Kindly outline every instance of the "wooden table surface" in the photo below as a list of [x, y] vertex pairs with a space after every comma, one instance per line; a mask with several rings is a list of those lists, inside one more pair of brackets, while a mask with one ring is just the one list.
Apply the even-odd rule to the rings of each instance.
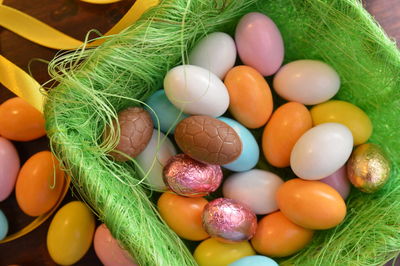
[[[131, 5], [134, 0], [128, 0], [104, 6], [84, 3], [77, 0], [42, 0], [38, 1], [26, 0], [5, 0], [4, 4], [18, 9], [31, 15], [69, 35], [82, 40], [90, 29], [95, 28], [104, 33], [121, 18]], [[34, 231], [20, 239], [0, 246], [0, 266], [12, 264], [27, 265], [56, 265], [49, 257], [46, 246], [46, 233], [51, 219]], [[32, 43], [0, 27], [0, 53], [27, 71], [28, 62], [34, 58], [49, 60], [54, 56], [55, 51]], [[400, 0], [365, 0], [364, 5], [375, 17], [390, 36], [394, 39], [400, 40]], [[14, 194], [8, 199], [0, 204], [0, 208], [4, 211], [10, 222], [10, 232], [14, 232], [29, 222], [32, 218], [22, 215], [17, 206]], [[38, 151], [48, 149], [46, 137], [35, 141], [27, 143], [15, 143], [21, 157], [22, 162]], [[46, 65], [37, 61], [33, 61], [31, 68], [32, 73], [37, 80], [42, 83], [48, 79]], [[92, 247], [87, 254], [75, 265], [101, 265], [94, 252]], [[0, 85], [0, 103], [13, 95]], [[69, 193], [63, 204], [72, 200], [73, 196]]]

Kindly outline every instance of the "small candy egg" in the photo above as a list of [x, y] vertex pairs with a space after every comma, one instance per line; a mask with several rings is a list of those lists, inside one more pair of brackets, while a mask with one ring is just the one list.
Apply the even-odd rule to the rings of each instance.
[[319, 181], [309, 181], [296, 178], [286, 182], [277, 190], [277, 203], [282, 213], [292, 222], [305, 228], [319, 230], [328, 229], [334, 227], [344, 220], [346, 213], [346, 206], [344, 201], [340, 194], [333, 188], [326, 184]]
[[[155, 128], [158, 128], [157, 120], [156, 115], [158, 117], [160, 125], [160, 130], [165, 133], [169, 130], [172, 130], [169, 132], [173, 133], [177, 124], [182, 120], [188, 116], [175, 107], [168, 99], [165, 94], [165, 90], [158, 90], [151, 96], [150, 96], [146, 102], [150, 107], [153, 111], [148, 108], [146, 106], [146, 109], [152, 117], [153, 123]], [[156, 114], [153, 113], [154, 110]]]
[[332, 174], [345, 164], [351, 154], [353, 146], [353, 138], [350, 130], [344, 125], [336, 123], [324, 123], [309, 130], [299, 138], [292, 150], [290, 160], [290, 165], [295, 174], [299, 177], [309, 180], [319, 180]]
[[356, 146], [366, 142], [372, 134], [372, 122], [363, 110], [356, 106], [350, 103], [344, 101], [334, 100], [329, 101], [315, 106], [310, 110], [313, 121], [313, 125], [318, 125], [324, 123], [330, 122], [334, 122], [343, 124], [349, 128], [353, 135], [354, 141], [354, 145]]
[[236, 60], [236, 56], [237, 52], [235, 43], [231, 36], [225, 33], [221, 32], [214, 32], [199, 41], [189, 54], [189, 64], [199, 66], [209, 70], [221, 79], [223, 79], [228, 70], [234, 66]]
[[290, 155], [294, 145], [303, 134], [312, 127], [312, 121], [310, 113], [306, 107], [302, 104], [294, 102], [289, 102], [279, 107], [272, 115], [263, 132], [262, 141], [262, 146], [265, 157], [270, 164], [276, 167], [286, 167], [290, 165]]
[[157, 130], [153, 130], [152, 136], [147, 146], [136, 158], [136, 160], [140, 168], [138, 166], [138, 171], [141, 177], [146, 177], [145, 182], [151, 189], [160, 191], [164, 191], [168, 188], [165, 184], [163, 178], [163, 169], [169, 159], [177, 153], [175, 148], [173, 144], [169, 138], [165, 136], [161, 131], [159, 136]]
[[10, 140], [21, 141], [30, 141], [41, 137], [46, 134], [45, 129], [45, 121], [42, 114], [23, 99], [18, 97], [14, 97], [6, 101], [0, 105], [0, 135]]
[[279, 176], [264, 170], [254, 169], [249, 171], [237, 173], [230, 176], [223, 184], [223, 193], [224, 197], [233, 199], [243, 203], [250, 207], [255, 214], [266, 214], [278, 210], [278, 207], [276, 201], [276, 192], [278, 189], [284, 182]]
[[203, 241], [198, 245], [194, 252], [194, 257], [199, 266], [225, 266], [231, 263], [236, 261], [241, 258], [248, 256], [255, 255], [255, 252], [248, 241], [244, 241], [235, 243], [225, 243], [221, 242], [214, 238], [210, 238]]
[[204, 229], [202, 223], [202, 215], [204, 208], [208, 202], [207, 200], [201, 197], [194, 198], [190, 198], [177, 195], [171, 192], [164, 192], [158, 200], [157, 206], [160, 214], [163, 219], [174, 232], [179, 236], [185, 239], [193, 241], [198, 241], [203, 240], [209, 237], [208, 233]]
[[206, 231], [210, 236], [215, 237], [221, 240], [236, 242], [247, 240], [253, 237], [255, 233], [257, 225], [257, 218], [253, 211], [247, 206], [232, 199], [218, 198], [208, 203], [205, 207], [202, 217], [203, 225]]
[[6, 236], [7, 235], [9, 226], [8, 225], [8, 221], [2, 210], [0, 208], [0, 241], [4, 239]]
[[55, 215], [49, 226], [47, 237], [47, 245], [48, 251], [51, 257], [57, 264], [66, 265], [72, 265], [81, 259], [89, 249], [92, 243], [93, 235], [95, 228], [95, 220], [93, 215], [89, 209], [84, 203], [77, 201], [72, 201], [62, 207]]
[[233, 117], [248, 128], [258, 128], [264, 125], [271, 115], [273, 108], [273, 101], [270, 88], [263, 76], [252, 67], [241, 65], [243, 66], [237, 66], [231, 69], [227, 74], [224, 82], [228, 90], [230, 99], [229, 110]]
[[6, 139], [0, 136], [0, 196], [0, 202], [6, 199], [12, 192], [16, 181], [20, 166], [20, 160], [17, 151], [12, 143]]
[[59, 199], [62, 193], [65, 181], [65, 174], [61, 169], [58, 161], [50, 151], [43, 151], [35, 154], [27, 160], [21, 168], [17, 178], [15, 190], [16, 194], [16, 199], [19, 206], [24, 213], [31, 216], [38, 216], [47, 212], [52, 209]]
[[242, 151], [242, 143], [237, 133], [227, 124], [217, 119], [206, 116], [192, 116], [183, 120], [177, 125], [174, 136], [177, 144], [184, 153], [197, 160], [206, 163], [220, 165], [228, 164], [236, 160], [240, 155]]
[[222, 181], [223, 175], [221, 168], [219, 165], [206, 164], [195, 160], [184, 154], [179, 154], [170, 158], [163, 170], [164, 182], [171, 190], [180, 195], [190, 197], [198, 197], [206, 195], [218, 189]]
[[187, 114], [198, 115], [205, 115], [215, 117], [221, 116], [228, 109], [229, 103], [229, 94], [223, 82], [214, 74], [208, 70], [198, 66], [188, 65], [181, 65], [170, 70], [166, 75], [164, 79], [164, 87], [166, 95], [171, 102], [173, 104], [180, 110]]
[[252, 256], [248, 256], [240, 259], [228, 265], [229, 266], [279, 266], [273, 259], [263, 256], [258, 255], [254, 255]]
[[332, 174], [320, 180], [318, 180], [334, 188], [343, 197], [344, 201], [348, 196], [350, 192], [350, 182], [347, 176], [346, 165], [344, 165], [338, 170]]
[[218, 119], [223, 122], [227, 124], [232, 128], [233, 128], [238, 135], [242, 143], [242, 151], [239, 157], [231, 163], [223, 165], [223, 167], [232, 171], [240, 172], [249, 170], [253, 168], [257, 163], [259, 159], [259, 147], [257, 142], [251, 132], [246, 128], [242, 125], [236, 121], [232, 119], [224, 117], [219, 117]]
[[111, 233], [105, 224], [100, 224], [102, 225], [98, 226], [95, 232], [93, 242], [95, 251], [97, 256], [100, 260], [104, 266], [137, 266], [135, 261], [128, 252], [121, 247], [118, 242], [111, 234]]
[[321, 103], [326, 101], [333, 97], [338, 92], [340, 85], [340, 80], [339, 76], [333, 68], [327, 64], [323, 62], [315, 60], [297, 60], [283, 66], [276, 74], [273, 81], [273, 86], [278, 95], [287, 100], [301, 103], [307, 105], [312, 105]]
[[390, 163], [384, 152], [378, 145], [371, 143], [367, 143], [359, 146], [354, 150], [347, 164], [347, 171], [348, 177], [352, 184], [358, 189], [366, 193], [373, 193], [383, 187], [387, 181], [390, 175]]
[[279, 211], [263, 217], [258, 224], [256, 233], [251, 241], [252, 245], [257, 252], [261, 254], [273, 257], [283, 257], [292, 255], [304, 248], [307, 244], [311, 242], [314, 232], [313, 230], [307, 229], [295, 224], [285, 217], [282, 212]]
[[279, 30], [273, 21], [262, 13], [253, 12], [247, 14], [241, 18], [236, 28], [235, 39], [240, 59], [241, 59], [243, 63], [256, 69], [264, 76], [269, 76], [274, 74], [282, 64], [284, 55], [284, 46], [281, 34], [280, 34]]

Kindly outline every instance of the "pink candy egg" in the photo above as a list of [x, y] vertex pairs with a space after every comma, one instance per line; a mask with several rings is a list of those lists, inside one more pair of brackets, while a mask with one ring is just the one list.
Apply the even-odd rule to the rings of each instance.
[[346, 165], [344, 165], [338, 170], [334, 173], [320, 180], [318, 180], [332, 187], [337, 191], [339, 192], [343, 199], [347, 198], [350, 192], [350, 188], [351, 188], [350, 182], [347, 176]]
[[10, 195], [14, 188], [16, 180], [20, 167], [20, 160], [17, 151], [12, 143], [6, 139], [0, 136], [0, 202], [6, 199]]

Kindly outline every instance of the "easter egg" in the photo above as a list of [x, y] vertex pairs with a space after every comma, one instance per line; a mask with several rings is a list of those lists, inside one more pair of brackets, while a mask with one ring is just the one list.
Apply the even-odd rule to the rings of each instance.
[[175, 233], [182, 238], [189, 240], [196, 241], [204, 240], [209, 237], [208, 233], [204, 229], [202, 223], [202, 214], [205, 206], [208, 202], [207, 200], [201, 197], [194, 198], [190, 198], [177, 195], [171, 192], [164, 192], [158, 200], [157, 204], [158, 210], [162, 218]]
[[6, 101], [0, 105], [0, 135], [10, 140], [21, 141], [30, 141], [41, 137], [46, 134], [45, 129], [45, 121], [42, 114], [23, 99], [18, 97], [14, 97]]
[[347, 176], [346, 165], [344, 165], [338, 170], [332, 174], [320, 180], [318, 180], [332, 187], [337, 191], [338, 191], [341, 196], [345, 199], [347, 198], [350, 192], [350, 182]]
[[287, 100], [301, 103], [307, 105], [315, 105], [326, 101], [333, 97], [338, 91], [340, 87], [340, 78], [334, 69], [326, 63], [315, 60], [297, 60], [283, 66], [276, 74], [273, 81], [273, 86], [278, 95]]
[[135, 261], [128, 252], [121, 247], [118, 242], [111, 234], [111, 233], [105, 224], [100, 224], [102, 225], [98, 226], [95, 232], [93, 242], [95, 252], [97, 256], [100, 260], [104, 266], [137, 266]]
[[0, 202], [6, 199], [12, 192], [16, 181], [20, 166], [20, 160], [17, 151], [12, 143], [6, 139], [0, 136], [0, 196]]
[[170, 158], [164, 168], [163, 172], [164, 182], [171, 190], [180, 195], [190, 197], [195, 197], [204, 196], [218, 189], [222, 181], [223, 176], [221, 168], [219, 165], [206, 164], [195, 160], [184, 154], [179, 154]]
[[372, 134], [372, 122], [363, 110], [356, 106], [350, 103], [344, 101], [334, 100], [329, 101], [315, 106], [310, 110], [314, 125], [318, 125], [323, 123], [332, 122], [341, 123], [349, 128], [353, 135], [354, 141], [354, 145], [356, 146], [366, 142]]
[[373, 193], [380, 189], [384, 186], [388, 179], [390, 175], [390, 163], [386, 155], [382, 149], [378, 145], [371, 143], [367, 143], [359, 146], [354, 150], [347, 164], [347, 171], [348, 177], [352, 184], [358, 189], [366, 193]]
[[136, 158], [138, 165], [138, 172], [142, 178], [145, 177], [144, 183], [150, 186], [151, 189], [156, 190], [163, 191], [167, 190], [167, 187], [163, 180], [163, 169], [169, 159], [176, 154], [176, 150], [173, 144], [169, 138], [162, 133], [157, 131], [158, 130], [153, 130], [152, 136], [147, 146]]
[[177, 144], [184, 153], [197, 160], [206, 163], [220, 165], [228, 164], [236, 160], [240, 155], [242, 151], [242, 143], [236, 131], [227, 124], [217, 119], [206, 116], [192, 116], [183, 120], [177, 125], [174, 136]]
[[228, 164], [223, 165], [223, 167], [232, 171], [240, 172], [249, 170], [253, 168], [257, 163], [259, 159], [259, 147], [257, 142], [251, 132], [246, 128], [242, 125], [236, 121], [232, 119], [224, 117], [219, 117], [218, 119], [233, 128], [238, 135], [242, 143], [242, 151], [238, 158], [232, 162]]
[[254, 255], [252, 256], [248, 256], [240, 259], [228, 265], [229, 266], [278, 266], [278, 265], [273, 259], [263, 256], [258, 255]]
[[289, 102], [279, 107], [272, 115], [263, 132], [262, 143], [263, 152], [265, 157], [270, 164], [276, 167], [286, 167], [290, 165], [290, 155], [295, 144], [300, 137], [308, 130], [312, 127], [312, 121], [310, 113], [306, 107], [302, 104], [294, 102]]
[[241, 18], [236, 28], [235, 39], [240, 59], [243, 63], [256, 69], [264, 76], [269, 76], [274, 74], [282, 64], [284, 55], [284, 46], [281, 34], [280, 34], [279, 30], [273, 21], [262, 13], [253, 12], [247, 14]]
[[263, 217], [258, 224], [256, 233], [251, 241], [252, 245], [257, 252], [261, 254], [273, 257], [283, 257], [292, 255], [305, 247], [312, 239], [314, 232], [313, 230], [307, 229], [295, 224], [283, 215], [282, 212], [279, 211]]
[[194, 252], [194, 257], [199, 266], [225, 266], [231, 263], [236, 261], [241, 258], [248, 256], [255, 255], [255, 252], [248, 241], [244, 241], [235, 243], [224, 243], [212, 238], [203, 241], [198, 245]]
[[2, 210], [0, 208], [0, 241], [3, 240], [6, 236], [8, 232], [8, 221]]
[[224, 82], [228, 90], [230, 99], [229, 110], [233, 117], [248, 128], [258, 128], [264, 125], [271, 115], [273, 107], [273, 101], [271, 92], [268, 84], [262, 75], [253, 68], [248, 66], [236, 66], [229, 71], [226, 76]]
[[[154, 127], [158, 129], [158, 123], [159, 121], [160, 130], [165, 133], [169, 131], [173, 133], [177, 124], [182, 120], [188, 116], [183, 113], [172, 104], [168, 99], [165, 94], [165, 90], [158, 90], [151, 96], [147, 99], [146, 104], [150, 106], [145, 108], [151, 116], [153, 121]], [[157, 118], [159, 119], [157, 123]]]
[[187, 114], [198, 115], [205, 115], [215, 117], [221, 116], [228, 109], [229, 103], [229, 94], [223, 82], [214, 74], [208, 70], [198, 66], [188, 65], [182, 65], [172, 68], [166, 75], [164, 79], [164, 87], [166, 95], [171, 102], [173, 104], [180, 110]]
[[334, 227], [343, 221], [346, 214], [346, 206], [342, 197], [335, 189], [326, 184], [319, 181], [309, 181], [296, 178], [286, 182], [277, 190], [277, 202], [280, 210], [290, 221], [305, 228], [319, 230], [328, 229]]
[[350, 130], [344, 125], [336, 123], [325, 123], [312, 128], [302, 135], [293, 147], [290, 158], [290, 165], [295, 174], [299, 177], [309, 180], [318, 180], [332, 174], [345, 164], [351, 154], [353, 146], [353, 138]]
[[47, 237], [47, 245], [48, 251], [52, 259], [57, 263], [63, 265], [70, 265], [75, 263], [83, 257], [91, 245], [94, 231], [95, 229], [95, 221], [93, 215], [89, 209], [84, 203], [77, 201], [73, 201], [63, 206], [55, 215], [49, 226]]
[[249, 171], [237, 173], [230, 176], [223, 184], [223, 193], [224, 197], [233, 199], [243, 203], [250, 207], [255, 214], [266, 214], [278, 210], [278, 207], [276, 201], [276, 192], [280, 186], [284, 183], [280, 177], [270, 172], [264, 170], [254, 169]]
[[236, 59], [236, 46], [234, 41], [231, 36], [225, 33], [221, 32], [214, 32], [199, 41], [189, 54], [189, 64], [199, 66], [205, 68], [213, 73], [221, 79], [224, 77], [228, 70], [234, 66]]
[[19, 172], [16, 184], [16, 199], [19, 206], [24, 213], [31, 216], [38, 216], [44, 214], [54, 207], [61, 195], [63, 190], [65, 179], [65, 174], [60, 168], [58, 160], [48, 151], [43, 151], [35, 154], [26, 161]]

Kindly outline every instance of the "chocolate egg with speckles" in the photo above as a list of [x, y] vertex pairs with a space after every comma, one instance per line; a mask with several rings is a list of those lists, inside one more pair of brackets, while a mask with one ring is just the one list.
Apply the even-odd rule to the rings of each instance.
[[207, 116], [190, 116], [179, 123], [176, 128], [174, 134], [176, 142], [182, 151], [194, 159], [202, 162], [217, 165], [223, 165], [232, 162], [239, 157], [242, 151], [242, 143], [237, 133], [227, 124], [215, 118]]

